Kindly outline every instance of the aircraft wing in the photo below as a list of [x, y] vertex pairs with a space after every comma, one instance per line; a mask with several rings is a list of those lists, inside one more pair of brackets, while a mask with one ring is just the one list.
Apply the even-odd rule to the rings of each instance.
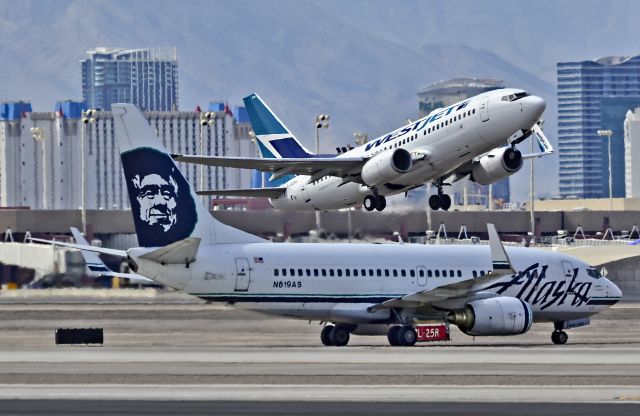
[[445, 300], [469, 297], [483, 290], [507, 276], [516, 273], [512, 265], [500, 240], [494, 225], [492, 224], [487, 224], [489, 235], [493, 270], [489, 273], [475, 278], [471, 278], [450, 284], [437, 287], [413, 293], [383, 302], [370, 308], [373, 311], [383, 309], [409, 307], [423, 306], [427, 304], [440, 302]]
[[265, 198], [277, 198], [284, 194], [287, 188], [282, 187], [274, 187], [272, 188], [265, 188], [243, 189], [208, 190], [203, 190], [195, 192], [199, 195], [208, 195], [223, 196], [242, 197]]
[[287, 174], [308, 175], [313, 176], [321, 173], [321, 176], [336, 176], [341, 177], [359, 174], [360, 169], [367, 159], [358, 157], [354, 158], [294, 158], [268, 159], [256, 157], [230, 157], [187, 155], [174, 154], [173, 157], [175, 161], [212, 166], [228, 167], [250, 169], [256, 169], [265, 172], [271, 172], [279, 177]]

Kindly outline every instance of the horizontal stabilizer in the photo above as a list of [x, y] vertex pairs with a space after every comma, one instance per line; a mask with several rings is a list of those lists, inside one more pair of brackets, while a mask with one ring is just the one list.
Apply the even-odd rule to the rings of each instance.
[[287, 188], [282, 187], [275, 187], [273, 188], [266, 188], [244, 189], [236, 189], [214, 190], [205, 190], [195, 192], [199, 195], [230, 196], [233, 197], [267, 198], [277, 198], [284, 194]]
[[140, 256], [140, 258], [157, 262], [163, 264], [188, 264], [195, 261], [201, 239], [190, 237], [173, 243]]
[[40, 239], [36, 238], [31, 238], [30, 241], [32, 241], [65, 247], [77, 249], [79, 250], [95, 252], [105, 254], [126, 258], [127, 256], [127, 251], [92, 246], [88, 245], [67, 243], [57, 241]]

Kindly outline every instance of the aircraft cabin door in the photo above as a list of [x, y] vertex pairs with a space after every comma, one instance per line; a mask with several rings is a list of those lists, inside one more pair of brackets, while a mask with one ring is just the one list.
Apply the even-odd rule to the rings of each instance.
[[251, 271], [248, 259], [246, 258], [236, 258], [236, 278], [235, 291], [247, 291], [249, 287], [250, 279], [250, 271]]
[[426, 267], [422, 266], [418, 266], [416, 272], [417, 270], [417, 285], [420, 287], [426, 287], [427, 281], [427, 276]]
[[489, 99], [484, 99], [481, 104], [479, 108], [480, 118], [481, 116], [481, 121], [484, 122], [489, 120], [488, 105]]

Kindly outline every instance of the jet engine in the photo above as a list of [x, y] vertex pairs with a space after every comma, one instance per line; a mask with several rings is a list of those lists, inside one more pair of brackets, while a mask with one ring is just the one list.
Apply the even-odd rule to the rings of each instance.
[[412, 158], [410, 153], [406, 150], [402, 148], [396, 148], [398, 149], [385, 151], [373, 157], [365, 163], [361, 170], [361, 177], [365, 184], [369, 186], [378, 186], [392, 181], [402, 175], [410, 171], [412, 164]]
[[519, 171], [523, 165], [522, 155], [519, 150], [509, 147], [496, 148], [484, 155], [473, 165], [470, 177], [471, 180], [482, 185], [487, 185], [509, 176]]
[[450, 312], [447, 318], [449, 322], [454, 324], [467, 335], [480, 336], [515, 335], [522, 334], [528, 331], [532, 325], [532, 310], [529, 304], [515, 297], [492, 297], [469, 302], [463, 309]]

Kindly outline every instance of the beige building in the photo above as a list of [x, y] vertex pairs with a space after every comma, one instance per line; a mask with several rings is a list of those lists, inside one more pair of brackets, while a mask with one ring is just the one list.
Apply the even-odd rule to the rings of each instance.
[[[119, 150], [115, 141], [112, 114], [106, 111], [95, 113], [90, 123], [84, 124], [81, 117], [68, 117], [60, 112], [24, 112], [20, 116], [0, 118], [0, 207], [28, 207], [32, 209], [78, 209], [82, 204], [82, 139], [85, 139], [84, 151], [86, 156], [87, 190], [87, 209], [126, 209], [130, 205], [122, 172]], [[249, 122], [238, 122], [229, 111], [215, 111], [205, 126], [201, 124], [201, 112], [172, 112], [146, 112], [145, 116], [164, 144], [172, 153], [199, 154], [201, 133], [204, 138], [203, 153], [207, 155], [232, 156], [255, 156], [257, 150], [249, 135], [250, 126]], [[205, 167], [203, 184], [200, 180], [200, 166], [178, 163], [182, 172], [195, 189], [250, 188], [251, 171], [238, 169]]]
[[627, 112], [624, 124], [624, 139], [625, 161], [625, 194], [627, 198], [636, 198], [640, 197], [640, 114], [640, 108], [636, 108]]

